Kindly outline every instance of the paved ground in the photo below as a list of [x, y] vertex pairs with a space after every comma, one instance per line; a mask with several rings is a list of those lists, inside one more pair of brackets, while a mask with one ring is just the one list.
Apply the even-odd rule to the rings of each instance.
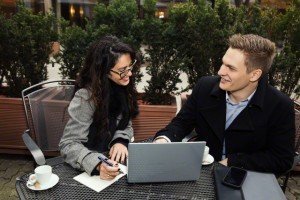
[[[34, 166], [33, 162], [29, 156], [11, 155], [6, 155], [0, 154], [0, 200], [12, 200], [19, 199], [15, 190], [15, 183], [16, 177], [20, 176], [28, 172], [33, 171]], [[300, 174], [294, 174], [290, 180], [289, 179], [288, 188], [285, 194], [288, 200], [300, 200]]]
[[18, 197], [15, 188], [15, 182], [16, 178], [24, 174], [33, 170], [34, 166], [33, 162], [29, 156], [13, 155], [6, 155], [0, 154], [0, 200], [11, 200], [18, 199]]
[[[300, 174], [298, 171], [297, 173], [293, 173], [290, 179], [289, 179], [287, 188], [285, 194], [288, 200], [300, 200]], [[282, 179], [279, 179], [279, 182], [282, 182]]]

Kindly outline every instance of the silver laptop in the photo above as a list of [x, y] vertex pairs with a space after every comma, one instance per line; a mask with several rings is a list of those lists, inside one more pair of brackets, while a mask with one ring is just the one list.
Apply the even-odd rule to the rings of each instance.
[[203, 155], [206, 142], [174, 142], [170, 143], [165, 143], [161, 144], [151, 143], [129, 143], [128, 150], [128, 159], [127, 163], [128, 171], [127, 178], [129, 183], [161, 182], [184, 181], [194, 181], [199, 179], [202, 162]]

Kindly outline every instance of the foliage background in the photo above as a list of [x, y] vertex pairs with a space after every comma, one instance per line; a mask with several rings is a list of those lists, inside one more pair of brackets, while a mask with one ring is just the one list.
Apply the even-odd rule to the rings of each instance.
[[33, 14], [30, 9], [26, 9], [23, 4], [19, 4], [19, 11], [9, 19], [5, 18], [3, 14], [0, 14], [0, 80], [1, 88], [3, 79], [5, 78], [9, 86], [6, 94], [12, 97], [17, 97], [21, 95], [21, 91], [29, 86], [40, 82], [47, 79], [47, 70], [46, 66], [49, 62], [49, 55], [51, 51], [52, 42], [58, 40], [58, 34], [53, 28], [57, 22], [57, 21], [54, 15], [50, 14], [45, 15], [41, 13], [37, 14]]
[[[300, 96], [299, 78], [300, 73], [300, 3], [296, 0], [283, 12], [274, 8], [261, 7], [258, 2], [253, 5], [241, 4], [237, 7], [231, 5], [225, 0], [216, 0], [213, 8], [203, 0], [194, 1], [178, 4], [170, 4], [168, 11], [168, 19], [161, 20], [155, 17], [155, 9], [156, 0], [145, 0], [142, 8], [143, 18], [139, 17], [141, 12], [138, 8], [135, 0], [115, 0], [108, 4], [99, 3], [95, 6], [93, 19], [85, 22], [85, 27], [69, 26], [67, 22], [60, 22], [61, 31], [59, 35], [50, 28], [52, 23], [59, 23], [50, 15], [39, 14], [35, 16], [23, 7], [12, 19], [7, 19], [0, 14], [0, 78], [1, 84], [4, 77], [15, 90], [8, 95], [14, 96], [18, 94], [18, 90], [45, 79], [47, 75], [45, 64], [49, 62], [49, 44], [58, 38], [62, 48], [60, 53], [55, 57], [55, 61], [61, 64], [60, 72], [64, 78], [70, 78], [74, 79], [81, 68], [87, 48], [91, 42], [107, 34], [115, 35], [131, 45], [139, 51], [142, 61], [146, 65], [147, 72], [151, 77], [145, 89], [144, 100], [152, 104], [169, 104], [171, 100], [171, 95], [177, 92], [176, 84], [180, 82], [179, 75], [183, 72], [187, 73], [189, 86], [183, 90], [191, 89], [201, 76], [215, 75], [221, 64], [221, 60], [227, 48], [227, 40], [229, 36], [235, 33], [245, 34], [249, 33], [258, 34], [274, 41], [278, 47], [278, 53], [275, 58], [274, 63], [269, 74], [269, 82], [288, 95]], [[140, 81], [141, 76], [139, 69], [135, 69], [136, 82]], [[17, 53], [20, 48], [24, 54]], [[16, 24], [23, 24], [21, 27]]]

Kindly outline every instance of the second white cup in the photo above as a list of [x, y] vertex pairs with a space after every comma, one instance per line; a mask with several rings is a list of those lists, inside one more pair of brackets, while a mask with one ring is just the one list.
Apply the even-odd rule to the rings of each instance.
[[207, 161], [209, 152], [209, 147], [207, 146], [206, 145], [204, 150], [203, 157], [203, 161]]

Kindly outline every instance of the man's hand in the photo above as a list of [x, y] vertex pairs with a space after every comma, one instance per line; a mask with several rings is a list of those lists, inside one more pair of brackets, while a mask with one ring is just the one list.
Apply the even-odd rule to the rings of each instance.
[[156, 139], [152, 142], [155, 143], [167, 143], [169, 142], [165, 139], [163, 138], [160, 138]]
[[110, 159], [115, 161], [117, 162], [124, 163], [126, 157], [128, 156], [128, 152], [127, 147], [120, 143], [115, 143], [111, 148], [109, 152]]
[[97, 168], [100, 173], [100, 178], [104, 180], [109, 180], [114, 179], [118, 174], [119, 176], [119, 170], [118, 172], [119, 168], [118, 165], [116, 161], [108, 160], [108, 162], [112, 163], [114, 166], [113, 167], [109, 166], [105, 163], [101, 162], [103, 163], [99, 164]]
[[220, 161], [219, 162], [219, 163], [225, 166], [227, 166], [228, 162], [227, 164], [228, 160], [228, 158], [225, 159]]

